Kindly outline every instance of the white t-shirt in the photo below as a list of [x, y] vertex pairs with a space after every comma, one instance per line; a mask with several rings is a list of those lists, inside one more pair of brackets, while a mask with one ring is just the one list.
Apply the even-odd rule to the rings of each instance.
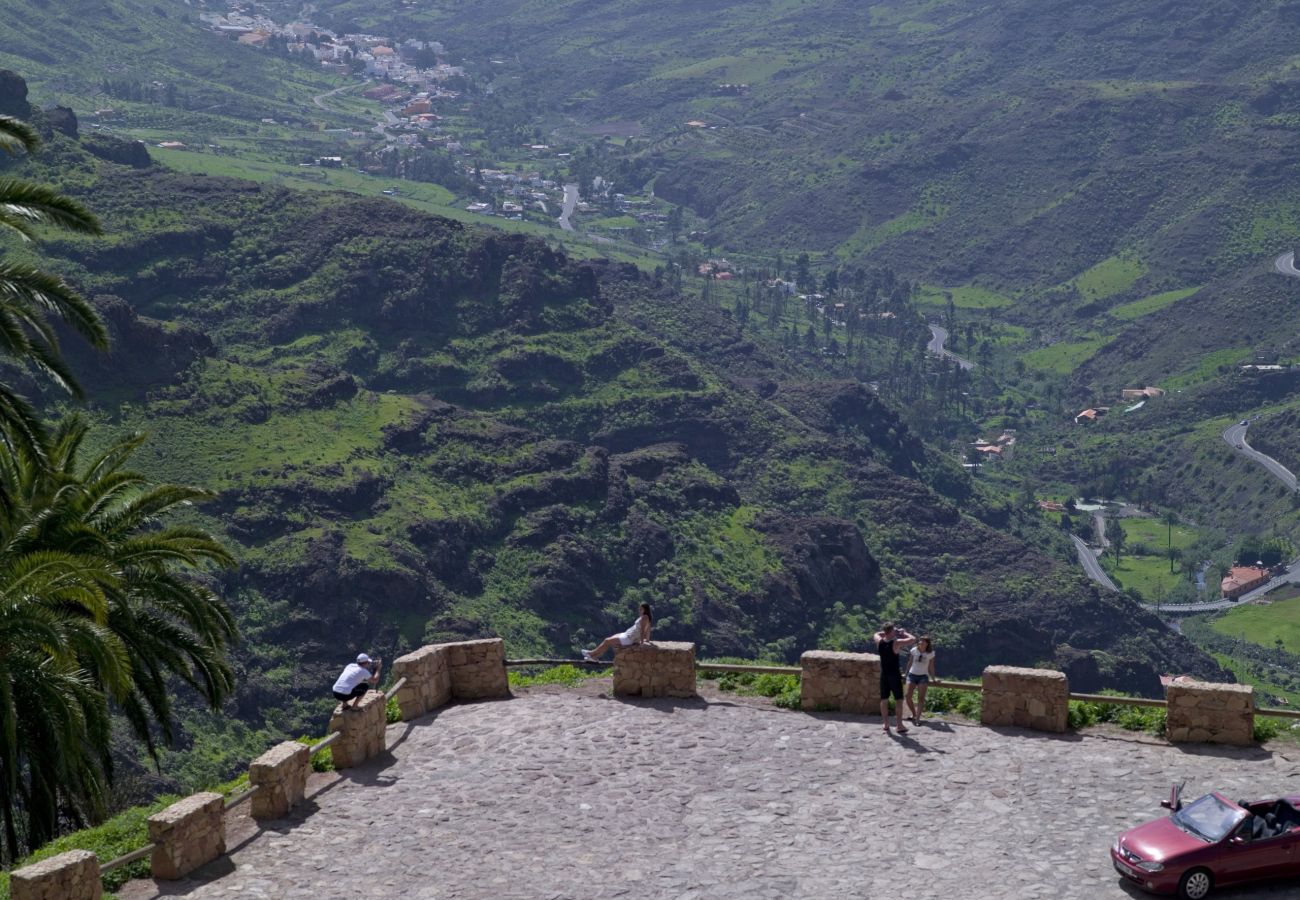
[[909, 651], [910, 661], [909, 673], [915, 675], [929, 674], [929, 669], [930, 661], [936, 656], [934, 651], [921, 652], [918, 648], [914, 647]]
[[351, 663], [345, 668], [333, 687], [334, 692], [349, 694], [358, 685], [372, 677], [372, 673], [364, 667], [356, 663]]

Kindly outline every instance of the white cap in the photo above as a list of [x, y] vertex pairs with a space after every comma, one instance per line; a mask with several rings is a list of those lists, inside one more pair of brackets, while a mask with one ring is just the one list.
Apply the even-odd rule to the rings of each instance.
[[371, 662], [371, 658], [364, 652], [357, 655], [356, 662], [358, 664], [365, 664]]

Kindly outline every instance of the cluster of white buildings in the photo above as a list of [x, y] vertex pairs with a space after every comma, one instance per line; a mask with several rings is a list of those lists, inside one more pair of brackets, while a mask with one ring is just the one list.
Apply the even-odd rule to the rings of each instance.
[[[308, 54], [324, 65], [346, 73], [353, 71], [355, 62], [364, 66], [358, 71], [368, 77], [384, 79], [424, 89], [431, 89], [439, 82], [465, 75], [463, 67], [449, 65], [440, 61], [445, 49], [440, 42], [426, 42], [410, 39], [395, 45], [386, 38], [365, 34], [341, 34], [304, 22], [280, 24], [263, 15], [237, 7], [223, 14], [202, 12], [200, 19], [215, 32], [233, 36], [242, 43], [257, 47], [267, 47], [273, 38], [284, 41], [288, 52]], [[416, 55], [426, 51], [431, 52], [438, 61], [432, 66], [418, 67], [415, 62]]]

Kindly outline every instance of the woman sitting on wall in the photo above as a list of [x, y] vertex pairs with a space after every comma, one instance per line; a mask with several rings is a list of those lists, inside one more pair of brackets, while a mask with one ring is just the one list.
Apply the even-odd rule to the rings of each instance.
[[641, 603], [639, 616], [635, 623], [624, 632], [610, 636], [603, 641], [593, 650], [582, 650], [582, 655], [585, 660], [592, 661], [598, 660], [610, 648], [625, 647], [648, 642], [650, 638], [653, 617], [650, 605], [646, 603]]

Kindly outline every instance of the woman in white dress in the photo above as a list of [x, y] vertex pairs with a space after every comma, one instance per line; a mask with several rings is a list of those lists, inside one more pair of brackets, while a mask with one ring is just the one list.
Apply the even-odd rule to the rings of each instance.
[[624, 647], [649, 642], [653, 618], [650, 605], [642, 602], [638, 618], [634, 624], [624, 632], [610, 636], [603, 641], [593, 650], [582, 650], [582, 655], [585, 660], [593, 661], [599, 659], [610, 648]]

